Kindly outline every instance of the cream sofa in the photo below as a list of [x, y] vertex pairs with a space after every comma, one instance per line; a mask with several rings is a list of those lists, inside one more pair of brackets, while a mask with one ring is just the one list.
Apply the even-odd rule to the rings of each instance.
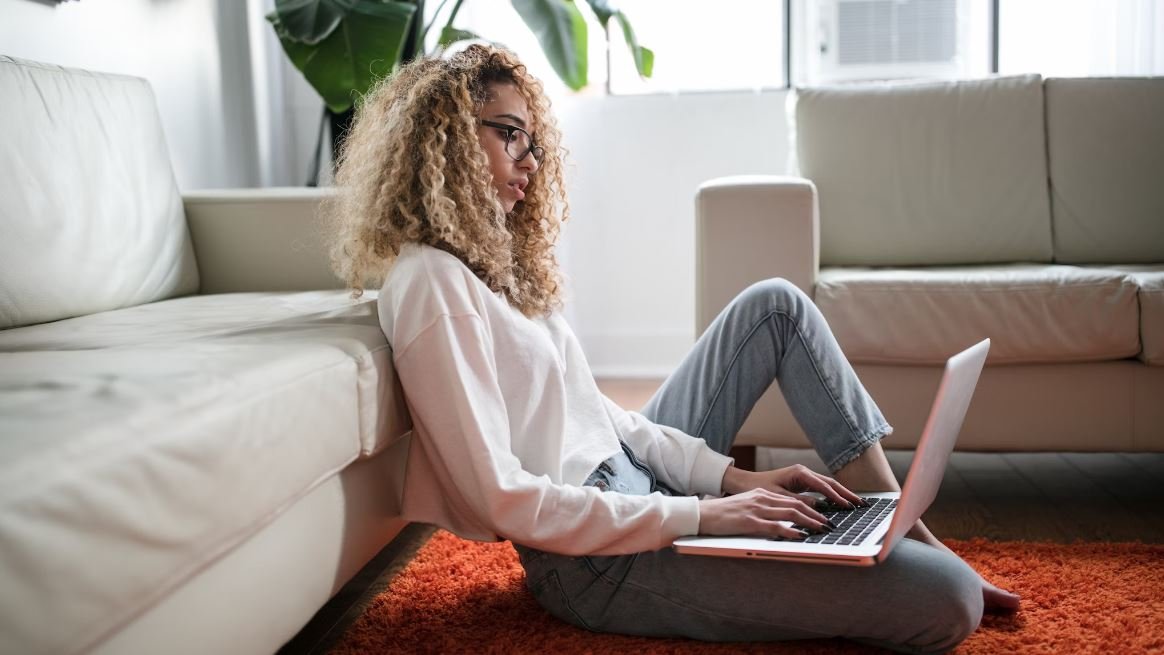
[[398, 501], [410, 426], [371, 295], [353, 302], [329, 271], [314, 218], [321, 190], [279, 189], [178, 194], [152, 90], [145, 80], [0, 57], [0, 412], [0, 653], [263, 653], [276, 651], [364, 564], [399, 532]]
[[[965, 450], [1164, 451], [1164, 119], [1164, 78], [1050, 79], [1032, 75], [951, 82], [872, 83], [796, 90], [788, 102], [795, 175], [784, 177], [734, 177], [708, 181], [697, 192], [697, 335], [733, 296], [756, 280], [782, 276], [813, 296], [863, 381], [896, 429], [886, 445], [904, 447], [917, 444], [945, 357], [987, 336], [993, 348], [957, 445]], [[743, 429], [740, 443], [799, 448], [808, 444], [774, 385], [755, 407]]]

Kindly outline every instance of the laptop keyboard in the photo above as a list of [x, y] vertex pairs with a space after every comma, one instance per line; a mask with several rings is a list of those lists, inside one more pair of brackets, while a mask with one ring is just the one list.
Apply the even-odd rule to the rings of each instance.
[[814, 534], [800, 541], [807, 543], [850, 545], [862, 542], [880, 523], [887, 513], [896, 507], [897, 499], [871, 498], [863, 498], [870, 503], [870, 507], [858, 507], [851, 510], [841, 509], [835, 504], [819, 512], [836, 524], [837, 528], [828, 533]]

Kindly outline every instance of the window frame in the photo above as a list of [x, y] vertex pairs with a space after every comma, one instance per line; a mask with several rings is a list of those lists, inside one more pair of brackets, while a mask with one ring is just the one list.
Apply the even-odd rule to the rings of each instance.
[[[792, 46], [793, 14], [793, 0], [782, 0], [783, 19], [784, 80], [782, 86], [768, 87], [761, 87], [759, 91], [773, 90], [784, 91], [794, 88], [792, 81], [793, 73], [793, 50]], [[710, 93], [727, 93], [750, 92], [750, 89], [730, 89], [682, 90], [673, 92], [657, 91], [630, 94], [613, 92], [610, 73], [613, 63], [611, 59], [611, 50], [608, 46], [606, 50], [606, 65], [608, 73], [605, 82], [606, 96], [627, 97], [645, 95], [668, 95], [675, 94], [684, 95]], [[1000, 0], [990, 0], [989, 14], [989, 74], [997, 74], [999, 70], [999, 10]]]

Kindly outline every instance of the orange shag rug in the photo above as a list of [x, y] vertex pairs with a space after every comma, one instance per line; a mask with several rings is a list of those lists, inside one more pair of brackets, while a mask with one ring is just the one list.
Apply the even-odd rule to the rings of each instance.
[[[540, 608], [524, 588], [524, 575], [511, 544], [469, 542], [439, 530], [400, 574], [375, 599], [330, 652], [334, 654], [449, 652], [498, 653], [772, 653], [788, 655], [839, 653], [873, 653], [882, 651], [840, 639], [766, 643], [713, 644], [684, 639], [655, 639], [591, 633], [559, 621]], [[1164, 653], [1164, 546], [1129, 543], [1087, 543], [1065, 544], [975, 541], [947, 540], [946, 544], [992, 581], [1023, 596], [1021, 611], [1013, 615], [986, 615], [977, 631], [954, 652], [964, 654], [1029, 653]]]

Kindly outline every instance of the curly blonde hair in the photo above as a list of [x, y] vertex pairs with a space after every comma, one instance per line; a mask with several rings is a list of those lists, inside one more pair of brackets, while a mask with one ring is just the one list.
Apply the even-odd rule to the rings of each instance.
[[[416, 242], [436, 247], [456, 256], [488, 286], [528, 317], [547, 316], [561, 305], [562, 283], [553, 248], [569, 212], [563, 185], [560, 134], [541, 83], [529, 74], [514, 54], [502, 48], [475, 44], [445, 59], [426, 58], [413, 61], [376, 85], [357, 106], [356, 118], [340, 154], [336, 176], [337, 193], [323, 203], [322, 213], [330, 233], [332, 266], [358, 299], [368, 283], [381, 285], [405, 243]], [[488, 158], [477, 137], [478, 118], [489, 98], [490, 86], [511, 83], [528, 105], [530, 128], [545, 152], [537, 173], [531, 176], [523, 198], [507, 215], [494, 186]]]

